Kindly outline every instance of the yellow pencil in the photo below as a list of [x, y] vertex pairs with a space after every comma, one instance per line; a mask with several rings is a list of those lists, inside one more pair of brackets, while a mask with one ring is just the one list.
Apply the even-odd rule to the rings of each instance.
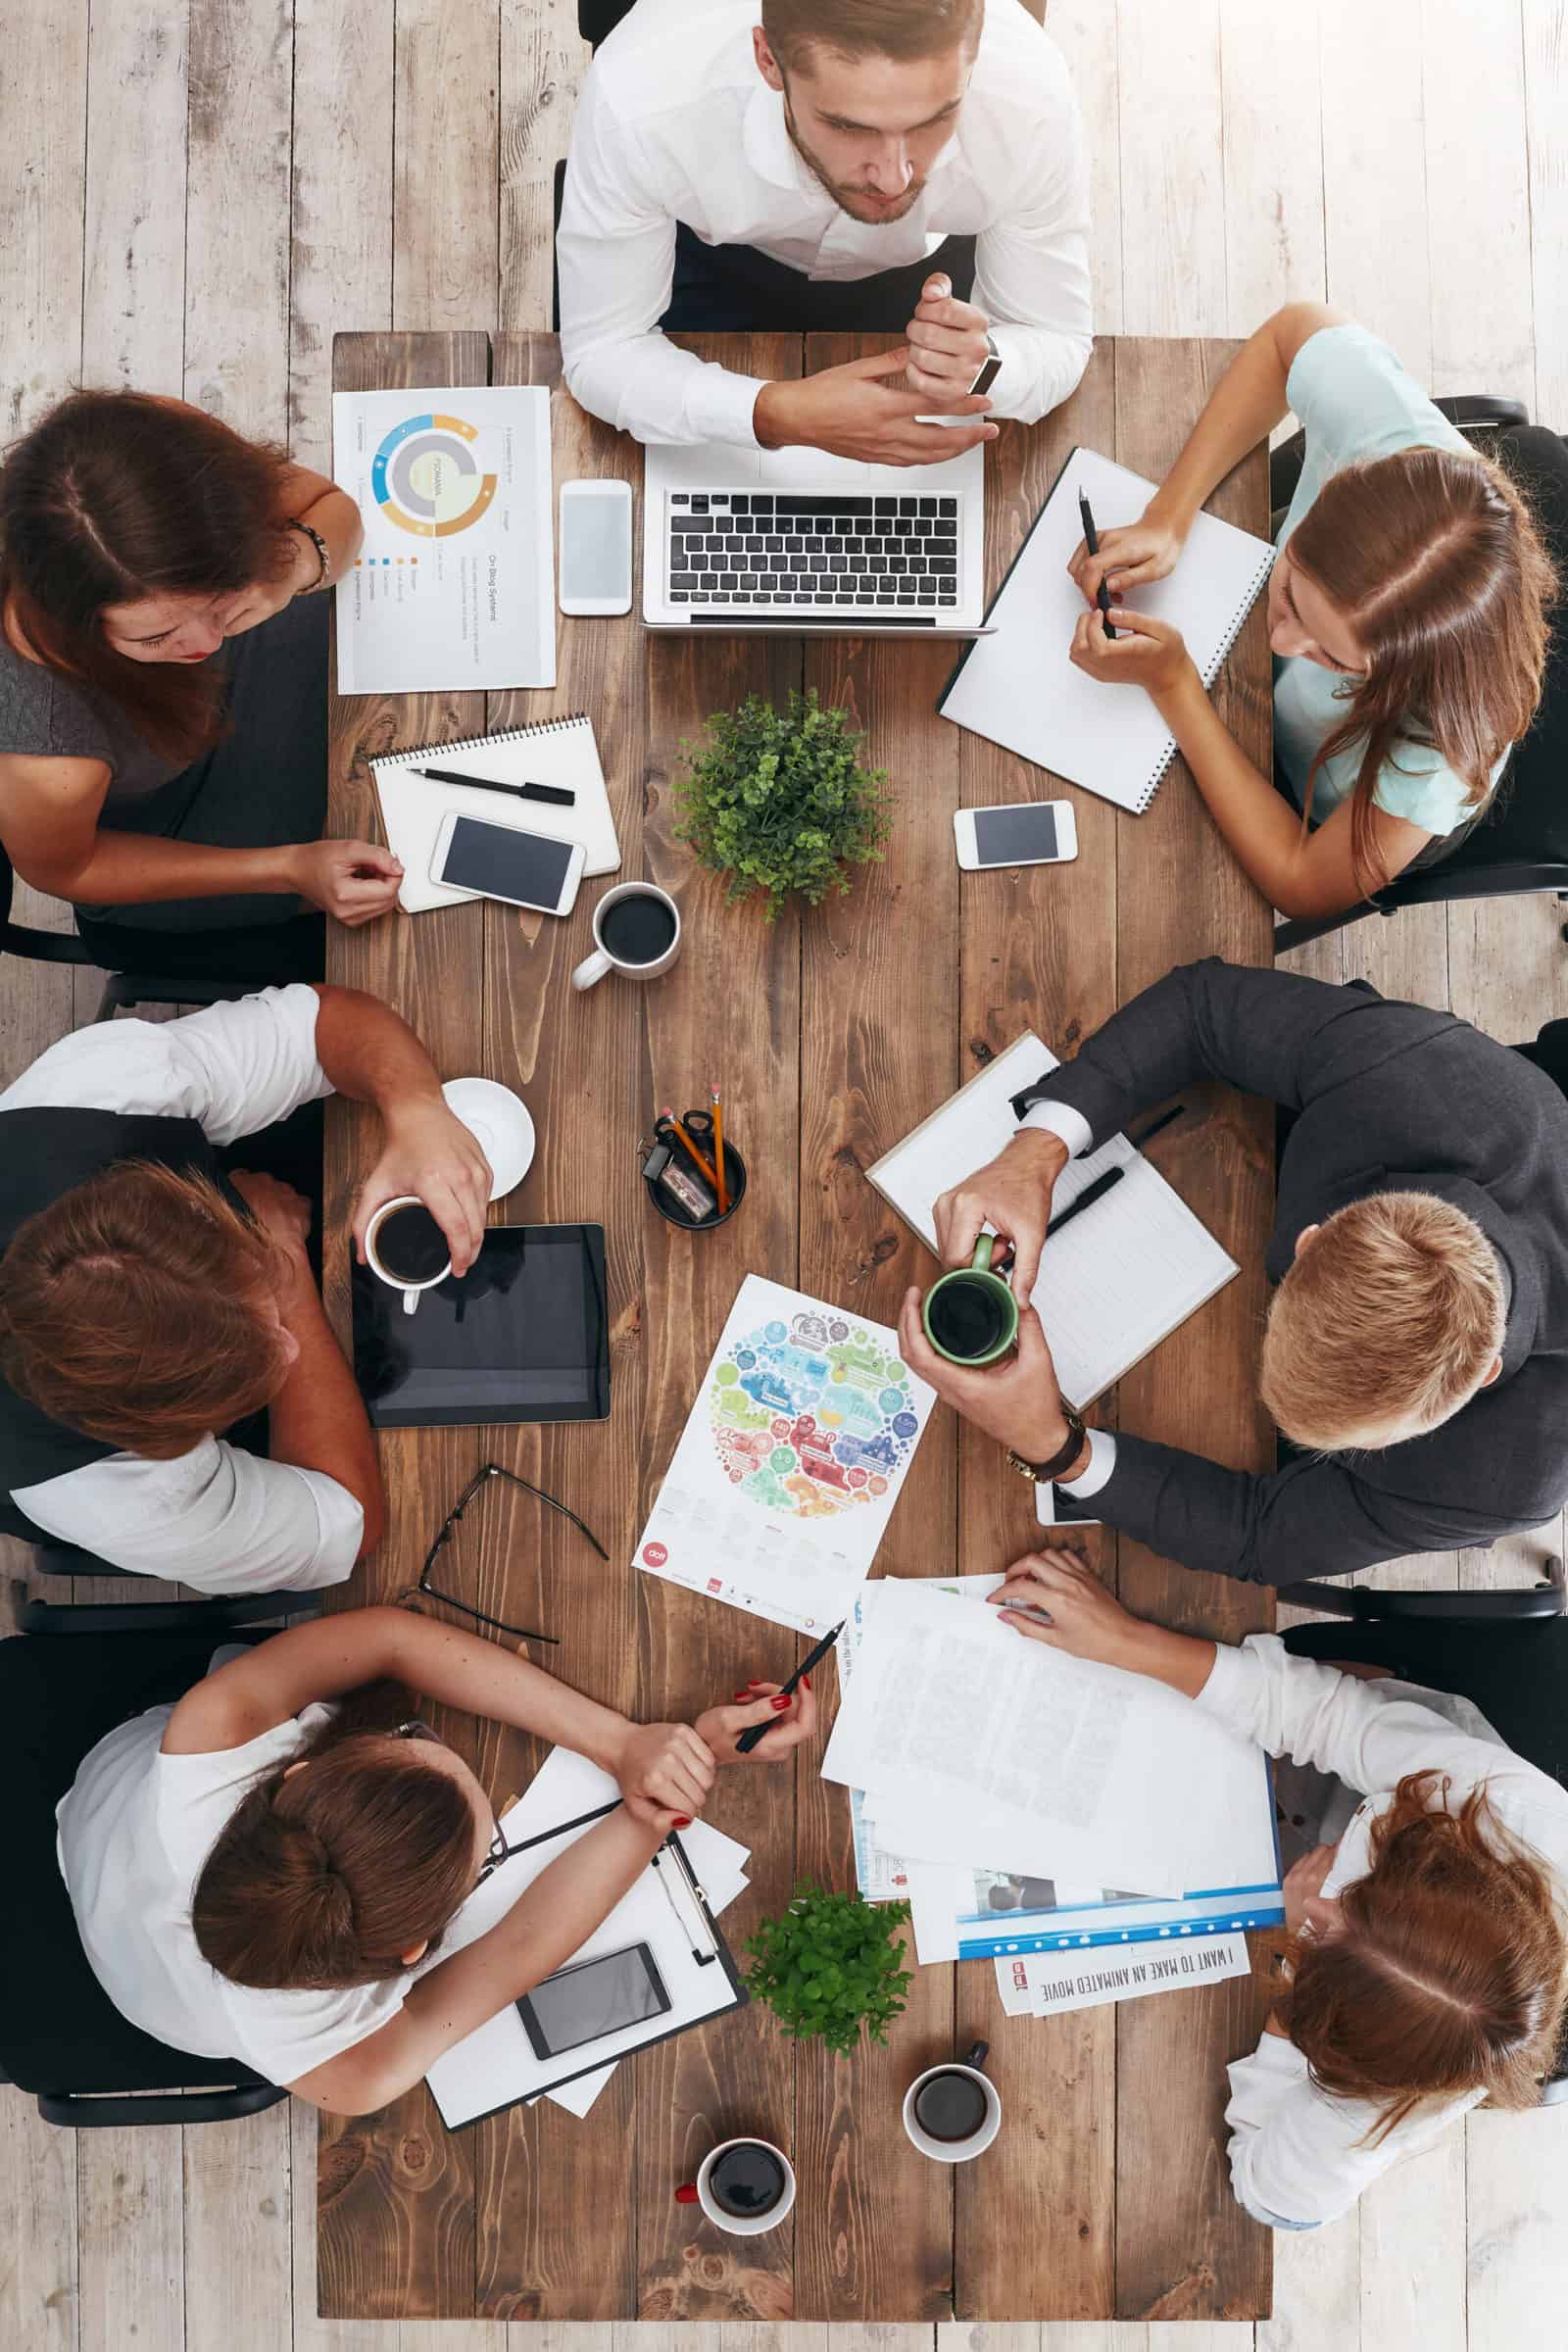
[[710, 1087], [713, 1123], [713, 1147], [718, 1213], [722, 1216], [727, 1213], [728, 1203], [725, 1171], [721, 1103], [718, 1089]]

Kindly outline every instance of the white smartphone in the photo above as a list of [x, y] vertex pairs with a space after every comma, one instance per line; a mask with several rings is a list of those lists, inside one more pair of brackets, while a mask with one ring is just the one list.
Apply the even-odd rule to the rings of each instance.
[[1075, 859], [1078, 848], [1074, 808], [1066, 801], [1025, 803], [956, 810], [954, 818], [957, 862], [966, 871]]
[[490, 822], [454, 810], [442, 820], [429, 872], [433, 881], [550, 914], [564, 915], [572, 910], [587, 856], [584, 845], [537, 834], [514, 825]]
[[621, 614], [630, 611], [632, 596], [632, 497], [629, 483], [616, 479], [577, 479], [563, 484], [560, 501], [560, 610], [566, 615]]

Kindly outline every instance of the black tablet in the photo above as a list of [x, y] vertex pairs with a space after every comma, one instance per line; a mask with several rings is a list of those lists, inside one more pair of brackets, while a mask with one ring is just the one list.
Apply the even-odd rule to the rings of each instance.
[[610, 1410], [609, 1322], [606, 1298], [604, 1230], [596, 1225], [489, 1227], [475, 1264], [461, 1278], [453, 1276], [421, 1294], [414, 1313], [404, 1313], [402, 1293], [360, 1264], [353, 1266], [354, 1368], [372, 1424], [379, 1427], [471, 1425], [606, 1419]]

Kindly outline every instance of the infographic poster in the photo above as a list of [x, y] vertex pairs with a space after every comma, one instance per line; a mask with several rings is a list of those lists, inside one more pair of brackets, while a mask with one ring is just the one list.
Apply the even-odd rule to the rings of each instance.
[[334, 479], [356, 501], [365, 523], [365, 544], [337, 587], [338, 686], [345, 693], [478, 690], [555, 685], [556, 658], [549, 394], [543, 387], [465, 388], [334, 394]]
[[802, 1632], [816, 1634], [845, 1615], [876, 1553], [935, 1396], [903, 1363], [892, 1330], [752, 1275], [742, 1285], [635, 1555], [640, 1568]]

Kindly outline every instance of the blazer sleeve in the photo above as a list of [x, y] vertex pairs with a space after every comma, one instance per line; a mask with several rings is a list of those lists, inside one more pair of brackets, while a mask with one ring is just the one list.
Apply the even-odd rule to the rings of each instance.
[[1173, 970], [1112, 1016], [1079, 1051], [1031, 1093], [1078, 1110], [1088, 1122], [1096, 1148], [1142, 1110], [1201, 1078], [1212, 1078], [1298, 1109], [1331, 1088], [1358, 1078], [1429, 1036], [1456, 1025], [1450, 1016], [1384, 1001], [1366, 987], [1339, 987], [1302, 976], [1208, 959]]
[[[1193, 1568], [1276, 1587], [1315, 1576], [1337, 1576], [1405, 1554], [1485, 1544], [1522, 1522], [1424, 1497], [1390, 1494], [1359, 1478], [1340, 1460], [1302, 1457], [1268, 1475], [1239, 1471], [1158, 1443], [1117, 1433], [1112, 1473], [1081, 1512], [1127, 1532], [1158, 1554]], [[1058, 1506], [1064, 1520], [1080, 1515], [1058, 1488]]]

